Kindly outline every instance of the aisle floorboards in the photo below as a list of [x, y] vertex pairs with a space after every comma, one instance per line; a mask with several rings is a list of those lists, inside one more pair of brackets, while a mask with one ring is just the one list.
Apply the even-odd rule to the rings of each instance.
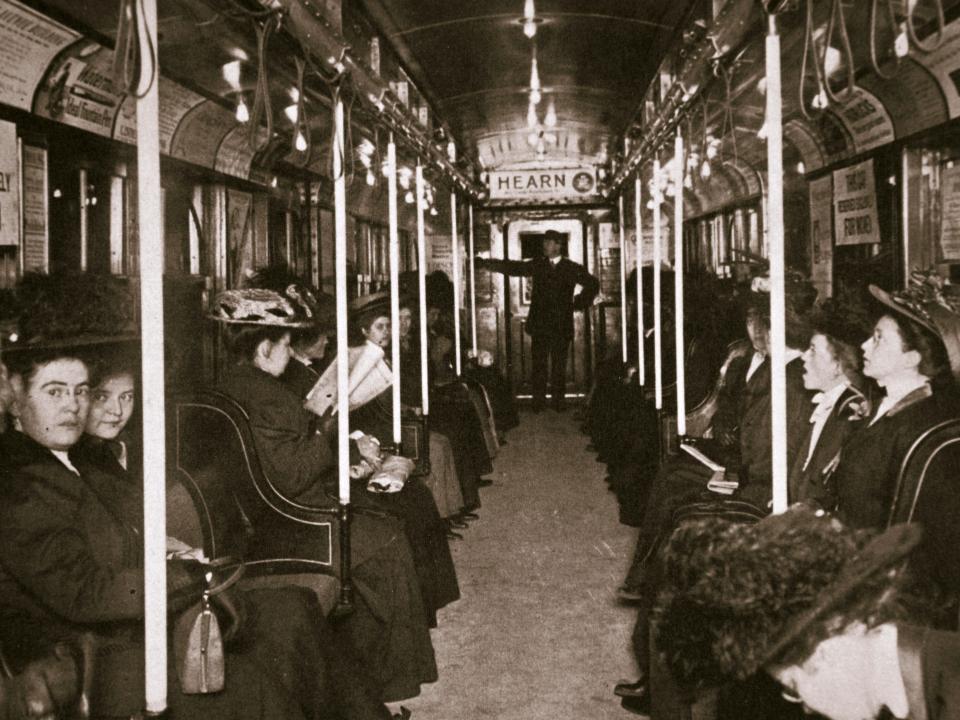
[[603, 481], [604, 469], [585, 448], [587, 442], [569, 411], [560, 415], [549, 410], [539, 415], [526, 414], [495, 461], [494, 486], [483, 489], [481, 516], [453, 546], [463, 598], [442, 612], [434, 636], [441, 681], [425, 689], [422, 696], [407, 703], [417, 720], [471, 720], [478, 717], [510, 720], [630, 718], [611, 693], [615, 681], [635, 674], [629, 640], [635, 613], [614, 603], [613, 592], [623, 579], [637, 532], [618, 523], [616, 503]]

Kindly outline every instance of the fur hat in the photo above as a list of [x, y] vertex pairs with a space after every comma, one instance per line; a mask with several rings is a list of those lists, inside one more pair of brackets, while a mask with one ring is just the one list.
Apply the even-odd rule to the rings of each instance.
[[249, 276], [245, 284], [248, 288], [257, 288], [271, 290], [302, 306], [309, 318], [311, 327], [324, 331], [335, 332], [337, 320], [336, 303], [334, 296], [315, 290], [304, 280], [296, 276], [286, 264], [279, 263], [262, 268]]
[[286, 297], [272, 290], [255, 288], [227, 290], [220, 293], [215, 300], [211, 318], [223, 323], [233, 325], [249, 325], [272, 326], [292, 328], [303, 328], [312, 326], [312, 311], [297, 297]]
[[914, 525], [900, 525], [871, 540], [867, 533], [853, 531], [822, 513], [796, 507], [783, 514], [771, 516], [754, 525], [735, 524], [718, 518], [694, 521], [678, 527], [664, 551], [664, 582], [652, 616], [653, 634], [658, 649], [680, 686], [690, 691], [710, 687], [734, 678], [744, 679], [768, 665], [786, 657], [809, 641], [824, 638], [815, 634], [817, 624], [840, 613], [864, 593], [878, 595], [890, 582], [886, 571], [903, 559], [919, 543], [920, 529]]

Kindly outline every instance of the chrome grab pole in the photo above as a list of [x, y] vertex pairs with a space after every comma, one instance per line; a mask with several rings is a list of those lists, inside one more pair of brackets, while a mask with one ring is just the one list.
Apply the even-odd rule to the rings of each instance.
[[645, 371], [645, 332], [643, 310], [642, 247], [643, 249], [641, 208], [642, 192], [642, 181], [638, 171], [635, 181], [635, 205], [634, 209], [636, 225], [636, 256], [637, 326], [638, 354], [638, 380], [640, 386], [645, 386], [646, 382]]
[[396, 146], [391, 133], [387, 151], [388, 175], [389, 269], [390, 289], [391, 345], [391, 359], [393, 380], [392, 387], [392, 436], [395, 452], [399, 453], [402, 442], [401, 429], [400, 329], [399, 316], [399, 246], [397, 196], [397, 169]]
[[622, 191], [618, 198], [618, 208], [620, 271], [620, 317], [622, 362], [626, 364], [628, 359], [627, 303], [626, 284], [626, 253], [625, 230], [624, 196]]
[[684, 315], [684, 258], [683, 235], [683, 213], [684, 147], [682, 135], [678, 130], [675, 140], [673, 172], [674, 191], [674, 276], [675, 310], [674, 326], [675, 340], [677, 431], [679, 437], [686, 435], [685, 366]]
[[454, 345], [455, 371], [457, 376], [461, 376], [461, 337], [460, 318], [461, 296], [460, 261], [457, 221], [457, 207], [458, 201], [455, 187], [450, 194], [451, 221], [452, 277], [454, 296]]

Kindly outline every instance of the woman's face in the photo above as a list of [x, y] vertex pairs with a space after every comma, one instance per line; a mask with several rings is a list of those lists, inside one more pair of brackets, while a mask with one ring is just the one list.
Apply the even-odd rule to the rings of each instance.
[[386, 347], [390, 341], [391, 327], [390, 318], [385, 316], [378, 316], [368, 327], [363, 329], [363, 333], [367, 340], [381, 347]]
[[748, 335], [755, 351], [760, 353], [767, 354], [769, 349], [769, 330], [765, 323], [759, 318], [749, 315], [747, 321], [747, 327]]
[[864, 355], [864, 375], [875, 379], [881, 386], [885, 385], [886, 380], [898, 374], [911, 369], [915, 371], [920, 361], [919, 354], [915, 351], [905, 351], [901, 334], [897, 322], [889, 316], [884, 316], [876, 323], [873, 335], [861, 345]]
[[413, 321], [412, 316], [412, 312], [410, 308], [402, 307], [399, 313], [399, 324], [400, 334], [402, 338], [406, 338], [409, 334], [412, 328]]
[[824, 391], [832, 389], [839, 383], [843, 376], [839, 363], [832, 352], [831, 347], [826, 337], [818, 332], [812, 336], [808, 349], [803, 354], [804, 373], [803, 378], [805, 389]]
[[88, 435], [107, 440], [113, 440], [124, 429], [132, 414], [135, 406], [134, 379], [128, 372], [108, 378], [92, 391], [92, 396], [85, 430]]
[[818, 714], [833, 720], [871, 720], [879, 715], [882, 707], [872, 697], [864, 679], [869, 671], [864, 662], [865, 653], [869, 664], [869, 645], [861, 628], [852, 632], [848, 631], [829, 638], [818, 644], [812, 655], [801, 664], [774, 668], [769, 671], [784, 688], [784, 698], [802, 704], [808, 714]]
[[290, 332], [286, 334], [276, 341], [266, 339], [261, 342], [257, 348], [255, 363], [258, 368], [275, 377], [281, 376], [285, 371], [291, 357]]
[[42, 446], [54, 450], [67, 450], [77, 442], [84, 431], [89, 408], [89, 384], [87, 367], [81, 360], [64, 358], [47, 363], [37, 370], [28, 384], [20, 374], [10, 378], [14, 396], [12, 411], [24, 433]]

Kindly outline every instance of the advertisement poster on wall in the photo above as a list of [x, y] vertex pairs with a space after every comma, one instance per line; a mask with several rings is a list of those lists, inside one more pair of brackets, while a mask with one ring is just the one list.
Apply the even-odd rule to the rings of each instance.
[[868, 160], [833, 172], [834, 210], [836, 241], [837, 245], [871, 244], [880, 242], [873, 159]]
[[811, 269], [811, 279], [821, 298], [832, 297], [833, 255], [832, 208], [833, 194], [832, 177], [828, 175], [812, 180], [809, 185], [810, 205], [810, 231], [811, 247], [810, 251]]
[[942, 211], [942, 220], [940, 237], [941, 257], [942, 261], [955, 261], [960, 260], [960, 165], [949, 162], [942, 167], [941, 176]]
[[20, 190], [17, 130], [15, 123], [0, 121], [0, 246], [18, 246], [20, 235]]
[[47, 149], [24, 144], [22, 148], [23, 222], [23, 270], [28, 271], [49, 272], [49, 255], [47, 209], [47, 193], [48, 189], [47, 170]]

